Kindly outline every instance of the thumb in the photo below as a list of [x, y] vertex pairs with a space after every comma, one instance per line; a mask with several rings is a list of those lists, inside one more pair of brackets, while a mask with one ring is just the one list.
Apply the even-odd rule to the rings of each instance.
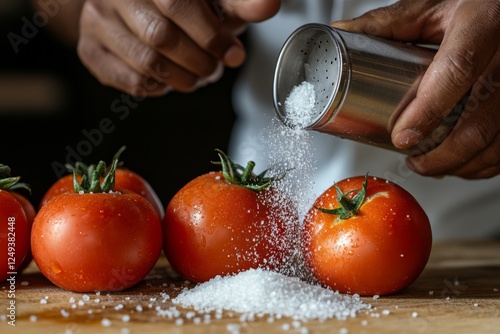
[[439, 8], [436, 7], [436, 1], [427, 1], [401, 0], [391, 5], [374, 9], [354, 19], [337, 21], [330, 23], [333, 27], [353, 32], [361, 33], [388, 39], [409, 42], [415, 42], [424, 41], [427, 43], [439, 43], [443, 37], [445, 28], [438, 21], [439, 15], [437, 15]]

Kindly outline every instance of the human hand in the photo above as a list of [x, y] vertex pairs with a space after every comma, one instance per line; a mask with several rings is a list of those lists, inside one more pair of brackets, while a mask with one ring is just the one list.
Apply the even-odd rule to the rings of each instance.
[[104, 1], [94, 0], [85, 0], [80, 19], [80, 36], [78, 46], [78, 54], [82, 62], [101, 83], [137, 96], [160, 96], [173, 89], [182, 92], [189, 92], [209, 82], [217, 80], [222, 73], [223, 66], [234, 67], [241, 65], [245, 57], [244, 47], [237, 37], [246, 23], [267, 19], [276, 13], [280, 6], [280, 0], [112, 0]]
[[427, 153], [419, 156], [411, 156], [406, 160], [410, 168], [423, 175], [435, 176], [452, 175], [468, 178], [487, 178], [500, 174], [500, 3], [496, 0], [425, 0], [421, 1], [401, 0], [393, 5], [373, 10], [353, 20], [333, 22], [333, 27], [406, 42], [429, 43], [440, 44], [440, 48], [421, 81], [415, 98], [401, 114], [392, 131], [392, 140], [395, 147], [408, 148], [418, 143], [432, 133], [451, 110], [471, 88], [471, 93], [467, 105], [454, 129], [439, 146]]

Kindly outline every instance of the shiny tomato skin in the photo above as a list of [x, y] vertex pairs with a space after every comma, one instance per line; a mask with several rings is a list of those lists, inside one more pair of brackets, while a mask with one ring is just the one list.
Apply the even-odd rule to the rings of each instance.
[[[329, 209], [338, 208], [336, 188], [332, 186], [319, 196], [305, 217], [301, 239], [301, 243], [305, 261], [313, 276], [321, 283], [342, 293], [366, 295], [384, 295], [396, 293], [407, 287], [420, 275], [427, 263], [432, 245], [432, 235], [430, 223], [426, 214], [414, 197], [399, 185], [378, 177], [369, 177], [365, 203], [361, 207], [357, 216], [341, 220], [337, 216], [321, 212], [313, 206]], [[345, 195], [351, 191], [352, 196], [361, 189], [365, 176], [357, 176], [339, 181], [337, 185]]]
[[[164, 206], [156, 193], [150, 184], [142, 176], [135, 172], [124, 168], [118, 168], [115, 172], [115, 185], [114, 189], [118, 190], [123, 189], [127, 189], [133, 191], [147, 199], [151, 203], [161, 219], [162, 219], [165, 212]], [[68, 192], [74, 192], [73, 178], [73, 174], [68, 174], [57, 180], [45, 193], [40, 202], [40, 207], [44, 205], [49, 199], [60, 194]], [[77, 180], [80, 182], [82, 178], [78, 177]]]
[[270, 206], [261, 199], [267, 196], [237, 185], [231, 184], [224, 179], [221, 172], [211, 172], [193, 179], [176, 193], [167, 206], [164, 222], [164, 252], [172, 268], [185, 279], [195, 283], [207, 281], [219, 275], [223, 276], [258, 267], [273, 270], [280, 268], [290, 257], [293, 250], [291, 239], [299, 234], [293, 228], [297, 218], [296, 213], [292, 207], [287, 207], [279, 214], [271, 214]]
[[133, 286], [142, 280], [152, 269], [161, 254], [162, 246], [161, 221], [150, 203], [143, 197], [130, 191], [123, 191], [119, 193], [67, 193], [58, 195], [46, 203], [39, 211], [33, 223], [31, 243], [34, 260], [43, 275], [57, 286], [70, 291], [79, 292], [104, 291], [120, 291]]
[[2, 282], [11, 276], [9, 273], [18, 273], [21, 266], [29, 251], [30, 237], [30, 233], [29, 224], [24, 210], [21, 204], [15, 197], [12, 192], [0, 189], [0, 282]]

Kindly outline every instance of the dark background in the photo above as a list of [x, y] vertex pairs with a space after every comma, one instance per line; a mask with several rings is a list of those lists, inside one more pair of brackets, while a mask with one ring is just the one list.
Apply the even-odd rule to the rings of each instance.
[[[36, 207], [44, 193], [61, 174], [54, 167], [78, 159], [88, 164], [103, 160], [109, 164], [114, 153], [123, 145], [128, 146], [121, 156], [124, 166], [142, 175], [154, 188], [165, 206], [178, 189], [194, 177], [217, 168], [210, 162], [218, 159], [214, 148], [226, 149], [234, 118], [231, 100], [231, 88], [238, 71], [226, 69], [224, 76], [220, 81], [190, 94], [172, 93], [162, 98], [149, 98], [138, 102], [129, 96], [129, 105], [123, 101], [125, 94], [117, 90], [101, 85], [80, 62], [75, 50], [60, 43], [42, 26], [27, 43], [19, 44], [17, 54], [9, 38], [15, 35], [23, 37], [23, 19], [33, 21], [33, 13], [28, 5], [18, 1], [0, 6], [0, 162], [11, 167], [13, 176], [21, 176], [23, 181], [31, 185], [32, 193], [28, 197]], [[99, 130], [100, 121], [108, 118], [115, 130], [104, 133]], [[94, 134], [93, 143], [84, 135], [85, 130]]]

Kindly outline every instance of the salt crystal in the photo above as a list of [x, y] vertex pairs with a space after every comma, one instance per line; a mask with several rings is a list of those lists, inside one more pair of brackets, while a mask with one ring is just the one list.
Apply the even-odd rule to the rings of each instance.
[[289, 277], [276, 272], [259, 269], [251, 269], [235, 275], [218, 276], [189, 290], [185, 290], [172, 300], [176, 304], [186, 307], [193, 307], [196, 311], [206, 313], [218, 310], [229, 310], [241, 313], [259, 313], [277, 316], [287, 316], [299, 320], [318, 319], [322, 320], [331, 318], [344, 319], [355, 316], [358, 311], [369, 308], [368, 304], [363, 303], [357, 295], [342, 295], [337, 292], [303, 281], [296, 277]]
[[415, 311], [411, 313], [411, 316], [414, 318], [418, 317], [418, 313]]
[[285, 102], [286, 120], [287, 124], [293, 128], [303, 129], [308, 126], [311, 122], [316, 99], [316, 94], [314, 89], [314, 85], [304, 80], [302, 83], [294, 87], [289, 94]]
[[109, 319], [105, 318], [104, 317], [101, 321], [101, 325], [104, 327], [110, 327], [111, 325], [111, 321]]
[[30, 315], [29, 320], [31, 322], [36, 322], [38, 319], [36, 315]]

